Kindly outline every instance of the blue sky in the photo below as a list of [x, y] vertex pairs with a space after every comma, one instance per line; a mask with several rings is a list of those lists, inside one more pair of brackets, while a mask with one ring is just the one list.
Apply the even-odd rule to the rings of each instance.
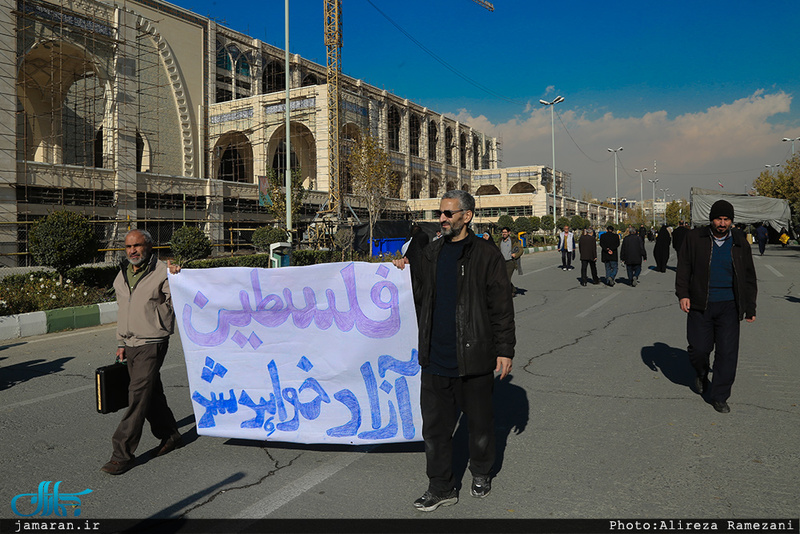
[[[537, 102], [560, 95], [567, 99], [556, 107], [556, 167], [572, 174], [573, 197], [588, 191], [597, 197], [614, 196], [614, 160], [607, 148], [625, 148], [619, 155], [619, 195], [639, 199], [641, 182], [634, 168], [644, 169], [644, 198], [652, 196], [653, 161], [657, 161], [657, 188], [687, 199], [690, 186], [717, 188], [720, 181], [728, 191], [742, 192], [768, 164], [783, 163], [791, 154], [791, 144], [780, 139], [800, 136], [800, 48], [796, 37], [800, 22], [800, 4], [797, 0], [731, 1], [616, 2], [496, 0], [494, 13], [469, 0], [343, 0], [343, 72], [462, 121], [503, 140], [503, 166], [552, 164], [550, 112]], [[218, 20], [221, 24], [282, 48], [284, 41], [284, 0], [178, 0], [175, 4]], [[290, 7], [290, 51], [324, 65], [323, 0], [292, 0]]]

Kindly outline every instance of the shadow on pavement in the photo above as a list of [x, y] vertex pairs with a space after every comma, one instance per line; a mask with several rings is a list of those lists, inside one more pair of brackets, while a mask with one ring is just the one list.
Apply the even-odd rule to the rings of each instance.
[[688, 354], [685, 350], [672, 347], [664, 343], [658, 342], [651, 346], [642, 347], [641, 353], [642, 361], [653, 371], [659, 371], [673, 383], [691, 388], [695, 377], [695, 372], [690, 363]]
[[18, 363], [7, 367], [3, 366], [2, 377], [0, 380], [0, 391], [11, 388], [16, 385], [41, 376], [57, 373], [64, 370], [64, 364], [74, 358], [67, 357], [49, 361], [42, 359], [36, 359]]

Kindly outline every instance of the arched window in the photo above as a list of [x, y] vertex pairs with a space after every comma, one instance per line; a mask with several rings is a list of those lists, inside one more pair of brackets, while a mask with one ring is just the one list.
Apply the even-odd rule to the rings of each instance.
[[389, 149], [395, 151], [400, 151], [400, 125], [401, 127], [400, 113], [396, 106], [390, 106], [388, 112], [388, 139]]
[[451, 127], [447, 127], [445, 131], [445, 146], [446, 164], [452, 165], [453, 161], [452, 155], [454, 146], [453, 145], [453, 133]]
[[409, 151], [412, 156], [419, 156], [419, 143], [421, 132], [421, 127], [419, 117], [413, 113], [410, 118], [409, 133], [409, 145], [410, 143]]
[[467, 138], [463, 131], [460, 135], [459, 140], [460, 165], [462, 169], [467, 169]]
[[262, 93], [270, 93], [285, 90], [285, 68], [283, 64], [277, 61], [271, 61], [265, 67], [262, 79]]
[[438, 133], [436, 124], [433, 120], [429, 120], [428, 127], [428, 143], [429, 159], [433, 161], [438, 161], [437, 157], [438, 137]]
[[250, 64], [245, 56], [242, 55], [237, 61], [237, 74], [249, 77], [250, 75]]
[[216, 64], [217, 68], [229, 71], [233, 70], [232, 69], [232, 62], [227, 50], [222, 45], [218, 40], [217, 43], [217, 51]]
[[480, 148], [481, 144], [477, 136], [473, 135], [473, 144], [472, 142], [473, 148], [473, 169], [480, 169]]
[[[278, 145], [275, 152], [272, 163], [272, 167], [275, 171], [276, 176], [281, 183], [285, 183], [286, 159], [286, 144], [285, 140], [281, 140]], [[291, 164], [292, 172], [299, 170], [300, 166], [294, 144], [291, 144]]]
[[306, 87], [306, 86], [310, 86], [319, 85], [319, 81], [317, 77], [317, 76], [312, 73], [310, 73], [305, 76], [302, 81], [301, 86]]

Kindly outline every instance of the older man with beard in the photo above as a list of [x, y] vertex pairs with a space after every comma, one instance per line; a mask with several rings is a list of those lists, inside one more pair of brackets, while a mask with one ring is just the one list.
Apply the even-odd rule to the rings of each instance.
[[163, 456], [183, 444], [174, 416], [167, 403], [160, 376], [160, 370], [168, 349], [169, 336], [173, 333], [175, 319], [167, 275], [168, 267], [153, 254], [153, 239], [145, 230], [132, 230], [125, 236], [125, 248], [127, 258], [114, 282], [118, 305], [117, 344], [116, 358], [120, 361], [126, 361], [130, 379], [128, 396], [129, 406], [112, 438], [113, 452], [111, 458], [100, 470], [113, 475], [120, 475], [131, 469], [135, 461], [134, 453], [139, 443], [145, 421], [150, 423], [153, 434], [162, 441], [155, 456]]
[[495, 371], [503, 380], [511, 370], [515, 344], [515, 324], [511, 288], [503, 257], [498, 248], [488, 241], [477, 237], [469, 228], [475, 209], [474, 197], [462, 190], [452, 190], [444, 194], [437, 212], [443, 236], [415, 254], [393, 262], [399, 269], [410, 263], [413, 288], [419, 326], [418, 359], [422, 367], [420, 400], [429, 484], [426, 492], [412, 504], [418, 510], [428, 512], [443, 506], [456, 504], [458, 500], [457, 482], [453, 474], [453, 434], [458, 418], [457, 408], [468, 416], [470, 471], [472, 475], [471, 496], [483, 498], [491, 491], [492, 471], [495, 459], [495, 441], [492, 397]]

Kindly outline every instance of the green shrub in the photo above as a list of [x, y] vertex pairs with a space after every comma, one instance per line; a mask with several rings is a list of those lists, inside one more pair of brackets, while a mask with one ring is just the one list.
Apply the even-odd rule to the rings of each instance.
[[97, 287], [90, 287], [72, 280], [71, 278], [60, 279], [58, 273], [46, 272], [38, 272], [24, 275], [9, 275], [0, 280], [0, 315], [10, 315], [61, 308], [94, 304], [114, 300], [113, 290]]
[[79, 213], [67, 211], [57, 211], [36, 222], [30, 230], [28, 238], [29, 250], [37, 263], [54, 268], [62, 277], [68, 270], [78, 265], [91, 261], [97, 253], [98, 243], [91, 224], [87, 218]]
[[260, 227], [252, 234], [252, 243], [255, 249], [260, 252], [269, 252], [270, 245], [277, 242], [284, 242], [288, 241], [287, 232], [283, 229], [272, 227]]
[[188, 226], [184, 226], [175, 231], [172, 236], [170, 243], [171, 250], [175, 260], [180, 266], [187, 262], [208, 257], [211, 253], [211, 246], [208, 238], [203, 231], [195, 227]]

